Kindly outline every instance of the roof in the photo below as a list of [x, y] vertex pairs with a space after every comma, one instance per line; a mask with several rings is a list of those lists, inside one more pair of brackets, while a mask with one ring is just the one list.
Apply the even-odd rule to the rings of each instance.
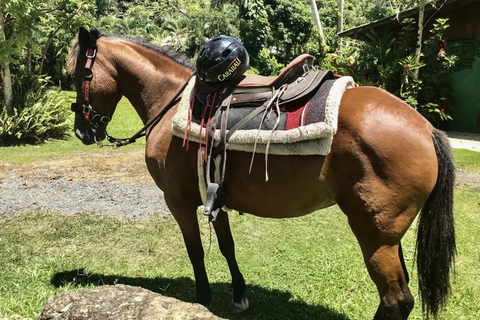
[[[401, 26], [401, 21], [407, 18], [416, 17], [418, 16], [418, 7], [413, 9], [407, 10], [391, 16], [366, 24], [353, 28], [349, 29], [338, 34], [341, 37], [348, 37], [356, 39], [359, 38], [363, 38], [363, 35], [368, 31], [380, 27], [386, 27], [393, 28]], [[480, 0], [446, 0], [442, 6], [442, 2], [437, 3], [437, 8], [430, 6], [426, 6], [426, 21], [430, 17], [437, 14], [439, 12], [443, 12], [460, 7], [473, 3], [480, 2]]]

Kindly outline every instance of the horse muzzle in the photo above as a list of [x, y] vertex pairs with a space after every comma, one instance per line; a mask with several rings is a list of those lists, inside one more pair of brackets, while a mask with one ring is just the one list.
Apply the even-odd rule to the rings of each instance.
[[102, 122], [98, 121], [91, 121], [89, 113], [75, 112], [74, 131], [77, 138], [82, 141], [83, 144], [88, 145], [94, 144], [104, 140], [106, 137], [106, 129], [107, 123]]

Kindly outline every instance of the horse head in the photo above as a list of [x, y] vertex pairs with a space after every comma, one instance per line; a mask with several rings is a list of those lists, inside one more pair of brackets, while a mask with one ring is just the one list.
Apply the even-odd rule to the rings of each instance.
[[108, 54], [97, 55], [98, 46], [97, 41], [103, 36], [102, 32], [94, 28], [89, 31], [84, 28], [80, 28], [77, 42], [73, 46], [69, 58], [68, 68], [70, 73], [74, 79], [75, 86], [77, 94], [75, 103], [72, 103], [72, 109], [75, 113], [74, 130], [75, 134], [84, 144], [89, 145], [95, 143], [99, 143], [107, 137], [106, 129], [109, 122], [121, 97], [117, 90], [112, 67], [113, 63], [108, 58]]

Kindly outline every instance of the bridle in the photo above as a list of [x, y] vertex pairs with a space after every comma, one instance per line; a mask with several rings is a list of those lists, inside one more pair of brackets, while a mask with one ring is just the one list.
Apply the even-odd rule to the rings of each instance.
[[[111, 118], [103, 115], [99, 113], [92, 108], [90, 104], [90, 85], [93, 78], [93, 73], [92, 69], [97, 53], [97, 45], [96, 43], [97, 39], [104, 35], [100, 33], [97, 38], [94, 39], [86, 51], [86, 56], [87, 60], [85, 64], [83, 75], [84, 100], [83, 104], [81, 104], [76, 102], [71, 104], [71, 110], [74, 112], [79, 112], [83, 113], [84, 118], [86, 122], [91, 123], [98, 130], [102, 125], [106, 128], [107, 124], [110, 122]], [[98, 146], [102, 145], [100, 141], [95, 140]], [[108, 135], [105, 128], [104, 130], [108, 138]]]
[[[82, 112], [86, 121], [91, 123], [98, 127], [99, 122], [106, 125], [110, 122], [111, 118], [100, 114], [93, 109], [90, 104], [90, 84], [93, 78], [93, 73], [92, 69], [97, 53], [97, 47], [96, 38], [86, 52], [86, 56], [87, 60], [84, 69], [83, 79], [84, 95], [84, 100], [83, 104], [75, 103], [77, 102], [71, 104], [71, 110], [74, 112]], [[100, 34], [99, 37], [100, 37], [104, 34]]]
[[118, 139], [107, 134], [106, 127], [111, 120], [111, 118], [103, 115], [94, 110], [90, 104], [90, 84], [93, 79], [93, 73], [92, 69], [97, 53], [97, 39], [105, 35], [101, 31], [96, 38], [92, 39], [89, 47], [86, 52], [87, 60], [84, 69], [83, 81], [84, 93], [84, 100], [83, 104], [77, 103], [76, 102], [71, 104], [71, 110], [74, 112], [80, 112], [84, 114], [84, 119], [98, 129], [101, 123], [104, 127], [104, 132], [108, 140], [112, 144], [106, 145], [101, 141], [94, 140], [99, 147], [108, 146], [119, 147], [136, 142], [136, 139], [146, 135], [145, 131], [152, 125], [155, 125], [165, 114], [172, 107], [176, 104], [177, 100], [186, 87], [191, 78], [197, 73], [195, 71], [164, 108], [138, 132], [130, 138]]

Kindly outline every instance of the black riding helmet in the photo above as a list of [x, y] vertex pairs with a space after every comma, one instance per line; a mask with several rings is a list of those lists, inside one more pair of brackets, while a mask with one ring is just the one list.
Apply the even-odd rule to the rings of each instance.
[[197, 59], [197, 79], [196, 83], [199, 90], [205, 93], [209, 93], [220, 90], [233, 82], [245, 72], [249, 67], [249, 56], [244, 46], [239, 41], [232, 37], [226, 36], [219, 36], [208, 41], [202, 49]]

